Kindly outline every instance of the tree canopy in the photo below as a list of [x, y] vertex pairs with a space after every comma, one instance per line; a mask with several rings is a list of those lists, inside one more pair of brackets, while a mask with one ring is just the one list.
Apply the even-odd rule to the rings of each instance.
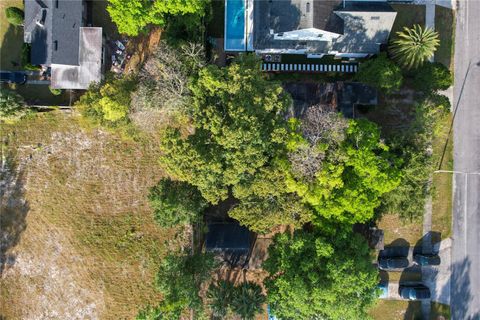
[[202, 283], [210, 278], [212, 269], [215, 265], [212, 255], [206, 254], [195, 254], [191, 255], [183, 254], [168, 254], [162, 261], [156, 279], [156, 285], [158, 289], [163, 295], [164, 299], [156, 310], [158, 314], [163, 313], [166, 319], [177, 319], [190, 309], [199, 314], [203, 314], [203, 303], [199, 294]]
[[342, 228], [329, 233], [297, 231], [292, 235], [285, 233], [276, 235], [273, 243], [269, 248], [269, 256], [263, 265], [270, 275], [265, 282], [268, 294], [268, 301], [272, 313], [280, 319], [289, 319], [308, 320], [316, 318], [333, 319], [360, 319], [367, 318], [367, 311], [377, 297], [378, 272], [371, 262], [369, 256], [369, 249], [365, 241], [360, 236]]
[[[345, 140], [337, 147], [331, 148], [333, 144], [323, 145], [318, 145], [325, 154], [322, 164], [314, 175], [314, 179], [308, 180], [294, 175], [291, 170], [287, 175], [287, 187], [289, 191], [297, 193], [303, 200], [314, 208], [317, 216], [342, 222], [350, 223], [365, 222], [372, 218], [374, 214], [374, 209], [380, 205], [380, 197], [398, 186], [400, 179], [400, 173], [396, 167], [396, 160], [389, 152], [389, 148], [380, 140], [380, 133], [376, 125], [366, 120], [350, 120], [349, 125], [345, 132]], [[292, 152], [300, 147], [310, 143], [300, 135], [294, 134], [289, 145]]]
[[358, 72], [355, 77], [356, 80], [370, 85], [377, 88], [386, 93], [390, 93], [393, 91], [397, 90], [401, 87], [403, 79], [401, 69], [397, 65], [387, 58], [386, 54], [382, 53], [377, 58], [370, 59], [365, 62], [360, 63]]
[[440, 63], [425, 63], [419, 68], [415, 72], [413, 80], [413, 84], [416, 89], [424, 92], [429, 93], [439, 90], [445, 90], [449, 88], [453, 83], [453, 76], [449, 69]]
[[113, 22], [116, 23], [119, 32], [131, 36], [135, 36], [142, 32], [149, 24], [164, 26], [167, 15], [177, 15], [194, 14], [203, 15], [208, 1], [204, 0], [171, 0], [167, 1], [159, 0], [131, 0], [127, 1], [121, 0], [108, 0], [109, 3], [107, 9]]
[[122, 78], [118, 79], [108, 79], [104, 84], [93, 84], [85, 94], [80, 97], [76, 104], [83, 116], [97, 122], [105, 124], [113, 124], [120, 121], [126, 120], [130, 106], [130, 93], [135, 89], [135, 81], [130, 78]]
[[283, 93], [281, 86], [277, 83], [266, 80], [258, 67], [257, 60], [251, 56], [246, 56], [226, 68], [221, 69], [212, 65], [200, 70], [198, 78], [194, 80], [190, 88], [192, 92], [192, 115], [195, 133], [183, 138], [178, 130], [170, 128], [166, 131], [162, 146], [163, 156], [161, 160], [170, 174], [180, 180], [190, 183], [198, 188], [205, 199], [214, 204], [227, 198], [230, 187], [236, 185], [246, 176], [254, 174], [271, 159], [281, 147], [287, 133], [281, 113], [285, 110], [290, 101]]
[[172, 227], [181, 224], [185, 224], [197, 221], [199, 219], [200, 215], [207, 205], [207, 203], [203, 198], [198, 190], [193, 186], [184, 182], [174, 181], [167, 179], [161, 179], [158, 184], [151, 189], [148, 198], [154, 210], [154, 217], [156, 222], [163, 227]]

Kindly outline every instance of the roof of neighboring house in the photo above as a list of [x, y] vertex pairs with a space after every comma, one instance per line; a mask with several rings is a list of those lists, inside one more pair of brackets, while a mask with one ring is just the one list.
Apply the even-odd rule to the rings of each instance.
[[397, 13], [386, 3], [378, 2], [373, 3], [363, 2], [346, 2], [346, 7], [336, 11], [335, 13], [344, 20], [344, 36], [339, 38], [333, 45], [333, 50], [342, 52], [370, 53], [379, 51], [379, 45], [387, 42], [391, 30]]
[[[259, 50], [277, 49], [288, 50], [303, 50], [316, 53], [327, 53], [331, 51], [354, 53], [375, 53], [379, 51], [379, 44], [386, 43], [396, 15], [394, 10], [385, 2], [377, 1], [310, 0], [259, 0], [254, 2], [254, 49]], [[297, 40], [287, 37], [283, 40], [275, 39], [275, 34], [291, 34], [292, 31], [303, 37], [310, 37], [309, 40]], [[310, 38], [318, 36], [319, 40]], [[323, 36], [318, 35], [319, 31]]]
[[92, 27], [81, 27], [79, 33], [79, 47], [78, 49], [79, 61], [78, 65], [51, 64], [51, 88], [72, 89], [87, 89], [92, 82], [100, 82], [102, 74], [101, 72], [102, 50], [102, 28]]
[[79, 52], [78, 48], [79, 38], [79, 30], [82, 25], [83, 4], [83, 0], [25, 0], [24, 41], [31, 44], [31, 60], [32, 64], [55, 64], [78, 65], [79, 61]]

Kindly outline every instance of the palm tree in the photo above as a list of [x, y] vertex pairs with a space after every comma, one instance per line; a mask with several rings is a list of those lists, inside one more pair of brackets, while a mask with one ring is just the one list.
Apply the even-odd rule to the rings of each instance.
[[212, 312], [215, 317], [224, 318], [227, 314], [232, 298], [234, 287], [232, 283], [228, 281], [221, 280], [216, 284], [212, 283], [209, 287], [207, 293], [208, 303], [210, 308]]
[[403, 31], [397, 33], [397, 38], [393, 40], [390, 49], [393, 58], [402, 66], [408, 69], [417, 68], [433, 55], [440, 43], [437, 32], [430, 28], [423, 28], [419, 25], [415, 25], [410, 29], [405, 26]]
[[245, 320], [254, 319], [256, 315], [263, 312], [263, 305], [266, 301], [265, 295], [263, 295], [262, 290], [260, 286], [254, 283], [250, 282], [246, 282], [234, 288], [235, 289], [231, 305], [232, 311], [241, 316]]

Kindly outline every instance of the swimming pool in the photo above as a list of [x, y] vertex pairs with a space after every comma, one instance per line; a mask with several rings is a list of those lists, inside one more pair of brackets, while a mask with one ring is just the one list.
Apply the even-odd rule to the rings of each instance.
[[246, 51], [245, 24], [245, 0], [225, 0], [225, 27], [224, 46], [225, 51]]

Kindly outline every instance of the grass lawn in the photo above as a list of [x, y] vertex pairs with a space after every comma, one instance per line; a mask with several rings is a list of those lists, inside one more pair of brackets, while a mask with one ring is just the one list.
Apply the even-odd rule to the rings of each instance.
[[433, 302], [431, 304], [431, 310], [430, 319], [432, 320], [436, 320], [438, 316], [443, 316], [445, 320], [449, 320], [451, 318], [450, 311], [450, 306], [444, 304]]
[[423, 227], [422, 218], [417, 221], [410, 222], [402, 221], [398, 215], [394, 214], [384, 214], [378, 223], [378, 227], [384, 230], [384, 242], [386, 246], [391, 244], [395, 241], [399, 239], [403, 239], [408, 242], [413, 247], [422, 236], [423, 231]]
[[[5, 14], [5, 9], [12, 6], [24, 9], [23, 8], [23, 0], [2, 0], [0, 3], [0, 69], [5, 70], [17, 70], [21, 69], [20, 65], [21, 61], [21, 50], [23, 42], [23, 27], [10, 25], [7, 20]], [[12, 62], [18, 63], [18, 66], [14, 66]]]
[[422, 278], [422, 276], [421, 272], [404, 271], [402, 272], [389, 272], [387, 273], [388, 279], [388, 281], [393, 282], [398, 282], [402, 281], [402, 282], [406, 281], [417, 282], [421, 282]]
[[393, 27], [391, 32], [391, 36], [395, 36], [396, 32], [403, 30], [403, 27], [411, 27], [415, 24], [418, 24], [424, 27], [425, 23], [425, 17], [426, 7], [423, 5], [401, 4], [391, 4], [392, 7], [397, 13]]
[[0, 125], [4, 155], [11, 160], [2, 174], [2, 179], [10, 174], [16, 183], [6, 186], [17, 191], [7, 205], [7, 209], [0, 207], [0, 216], [10, 215], [11, 224], [5, 227], [7, 239], [15, 240], [6, 250], [7, 256], [12, 253], [16, 260], [2, 279], [1, 293], [3, 300], [2, 316], [11, 319], [35, 318], [40, 314], [55, 314], [57, 318], [69, 319], [73, 313], [84, 319], [132, 319], [140, 308], [149, 303], [157, 303], [160, 297], [153, 284], [158, 265], [168, 247], [173, 250], [184, 243], [184, 237], [174, 237], [174, 230], [158, 228], [146, 199], [149, 190], [164, 174], [158, 162], [159, 150], [156, 139], [151, 139], [149, 143], [126, 141], [115, 134], [95, 129], [82, 129], [75, 115], [70, 115], [59, 112], [48, 112], [29, 117], [13, 125]]
[[455, 23], [455, 14], [453, 10], [437, 5], [435, 9], [435, 29], [439, 34], [440, 42], [440, 46], [435, 53], [435, 61], [443, 64], [453, 70], [454, 56]]
[[[432, 231], [441, 232], [441, 238], [444, 239], [451, 236], [452, 212], [452, 175], [448, 173], [438, 173], [433, 175], [433, 192], [432, 215]], [[439, 130], [433, 142], [433, 149], [436, 169], [449, 170], [453, 170], [453, 136], [448, 137], [448, 133], [450, 128], [452, 117], [450, 114], [449, 116], [445, 118], [439, 126]], [[447, 144], [447, 137], [449, 138]]]
[[415, 301], [409, 302], [410, 301], [387, 300], [378, 300], [377, 304], [371, 309], [369, 313], [371, 317], [375, 320], [421, 320], [421, 304], [419, 301]]

